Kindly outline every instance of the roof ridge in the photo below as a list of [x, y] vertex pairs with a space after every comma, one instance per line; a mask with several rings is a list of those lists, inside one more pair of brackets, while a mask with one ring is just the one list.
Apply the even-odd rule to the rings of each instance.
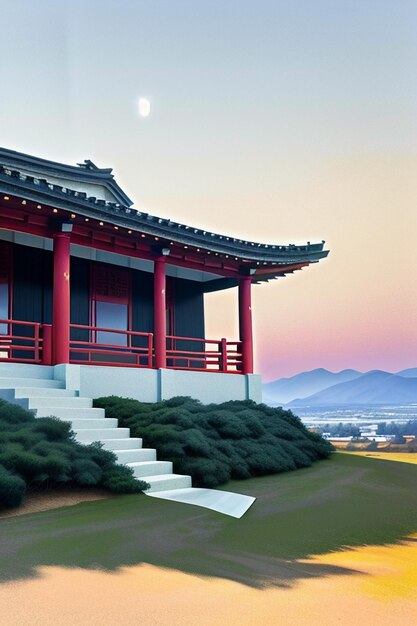
[[113, 173], [113, 168], [100, 168], [89, 159], [85, 159], [83, 164], [70, 165], [12, 150], [4, 147], [0, 147], [0, 162], [12, 169], [16, 168], [31, 169], [37, 172], [46, 172], [53, 176], [67, 176], [77, 178], [81, 182], [86, 182], [95, 183], [106, 187], [110, 191], [122, 202], [131, 207], [133, 203], [127, 195], [121, 188], [116, 181]]

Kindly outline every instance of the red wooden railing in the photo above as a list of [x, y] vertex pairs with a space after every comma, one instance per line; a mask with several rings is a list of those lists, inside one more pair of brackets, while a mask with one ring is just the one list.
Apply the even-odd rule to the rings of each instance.
[[[169, 335], [167, 338], [167, 367], [178, 369], [183, 369], [201, 371], [214, 371], [240, 373], [242, 370], [242, 363], [241, 342], [236, 342], [228, 341], [224, 338], [220, 340], [210, 340], [208, 339]], [[189, 347], [191, 343], [193, 347]]]
[[[156, 366], [152, 333], [105, 328], [88, 325], [70, 324], [70, 363], [83, 364], [94, 364], [104, 366], [142, 367], [151, 368]], [[217, 340], [171, 335], [167, 337], [167, 367], [173, 369], [230, 373], [242, 373], [242, 349], [241, 342], [228, 341], [224, 338]], [[53, 363], [52, 348], [52, 325], [8, 319], [0, 319], [0, 361], [44, 364], [49, 365]]]
[[42, 357], [44, 338], [41, 331], [42, 327], [40, 323], [21, 321], [10, 319], [0, 319], [0, 361], [6, 361], [28, 363], [39, 363], [43, 362]]
[[[70, 340], [70, 362], [81, 364], [95, 364], [103, 366], [152, 367], [153, 361], [153, 337], [152, 333], [129, 331], [75, 324], [70, 324], [71, 335]], [[108, 333], [112, 335], [120, 335], [120, 343], [106, 343], [98, 341], [98, 336], [103, 333]], [[79, 336], [84, 333], [88, 336], [84, 339], [72, 339], [76, 329]], [[137, 342], [146, 345], [133, 345]]]

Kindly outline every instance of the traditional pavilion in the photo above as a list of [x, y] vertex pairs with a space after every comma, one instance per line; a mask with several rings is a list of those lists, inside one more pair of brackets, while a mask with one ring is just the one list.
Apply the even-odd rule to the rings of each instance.
[[[132, 201], [118, 185], [110, 168], [99, 168], [90, 160], [72, 167], [0, 147], [0, 362], [56, 366], [59, 375], [97, 395], [112, 393], [151, 400], [172, 395], [193, 395], [202, 399], [247, 398], [260, 399], [260, 378], [253, 376], [253, 341], [251, 307], [251, 286], [287, 275], [327, 256], [323, 242], [303, 245], [269, 245], [226, 236], [151, 215], [133, 207]], [[240, 337], [233, 339], [204, 337], [204, 294], [236, 286], [238, 290]]]

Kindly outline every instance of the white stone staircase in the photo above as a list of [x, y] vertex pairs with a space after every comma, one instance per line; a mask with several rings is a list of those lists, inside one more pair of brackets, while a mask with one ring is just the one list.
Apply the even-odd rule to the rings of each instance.
[[172, 463], [168, 461], [158, 461], [155, 449], [142, 448], [142, 439], [130, 437], [130, 430], [126, 428], [118, 428], [118, 420], [105, 417], [105, 409], [93, 408], [93, 399], [78, 396], [78, 392], [65, 389], [63, 381], [53, 380], [53, 367], [4, 363], [0, 363], [0, 398], [19, 405], [33, 412], [36, 417], [54, 416], [70, 423], [77, 440], [85, 445], [99, 440], [105, 449], [113, 451], [116, 455], [119, 463], [131, 467], [135, 477], [146, 482], [151, 486], [146, 493], [191, 488], [191, 476], [174, 474]]

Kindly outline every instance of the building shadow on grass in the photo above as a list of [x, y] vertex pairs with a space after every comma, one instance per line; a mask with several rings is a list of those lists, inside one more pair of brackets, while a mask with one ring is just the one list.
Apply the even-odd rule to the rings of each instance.
[[145, 563], [194, 575], [227, 579], [257, 588], [276, 587], [292, 587], [297, 580], [338, 574], [343, 575], [355, 573], [349, 569], [298, 561], [309, 556], [300, 550], [297, 556], [282, 558], [279, 551], [258, 541], [259, 553], [237, 541], [228, 546], [221, 536], [225, 526], [229, 526], [238, 539], [241, 520], [231, 519], [216, 513], [185, 505], [142, 497], [126, 496], [119, 498], [86, 503], [70, 507], [5, 519], [0, 522], [0, 582], [36, 577], [38, 568], [48, 566], [73, 567], [114, 572], [121, 568]]
[[[239, 483], [239, 491], [257, 495], [257, 501], [240, 520], [198, 507], [139, 495], [123, 496], [0, 520], [0, 582], [37, 576], [38, 569], [43, 566], [80, 567], [114, 572], [121, 568], [145, 563], [201, 576], [224, 578], [257, 588], [274, 587], [291, 587], [301, 579], [354, 574], [354, 570], [309, 561], [309, 556], [343, 550], [348, 546], [397, 543], [415, 531], [415, 513], [417, 506], [415, 491], [416, 466], [349, 457], [287, 475], [265, 477]], [[237, 490], [237, 484], [226, 486]]]

